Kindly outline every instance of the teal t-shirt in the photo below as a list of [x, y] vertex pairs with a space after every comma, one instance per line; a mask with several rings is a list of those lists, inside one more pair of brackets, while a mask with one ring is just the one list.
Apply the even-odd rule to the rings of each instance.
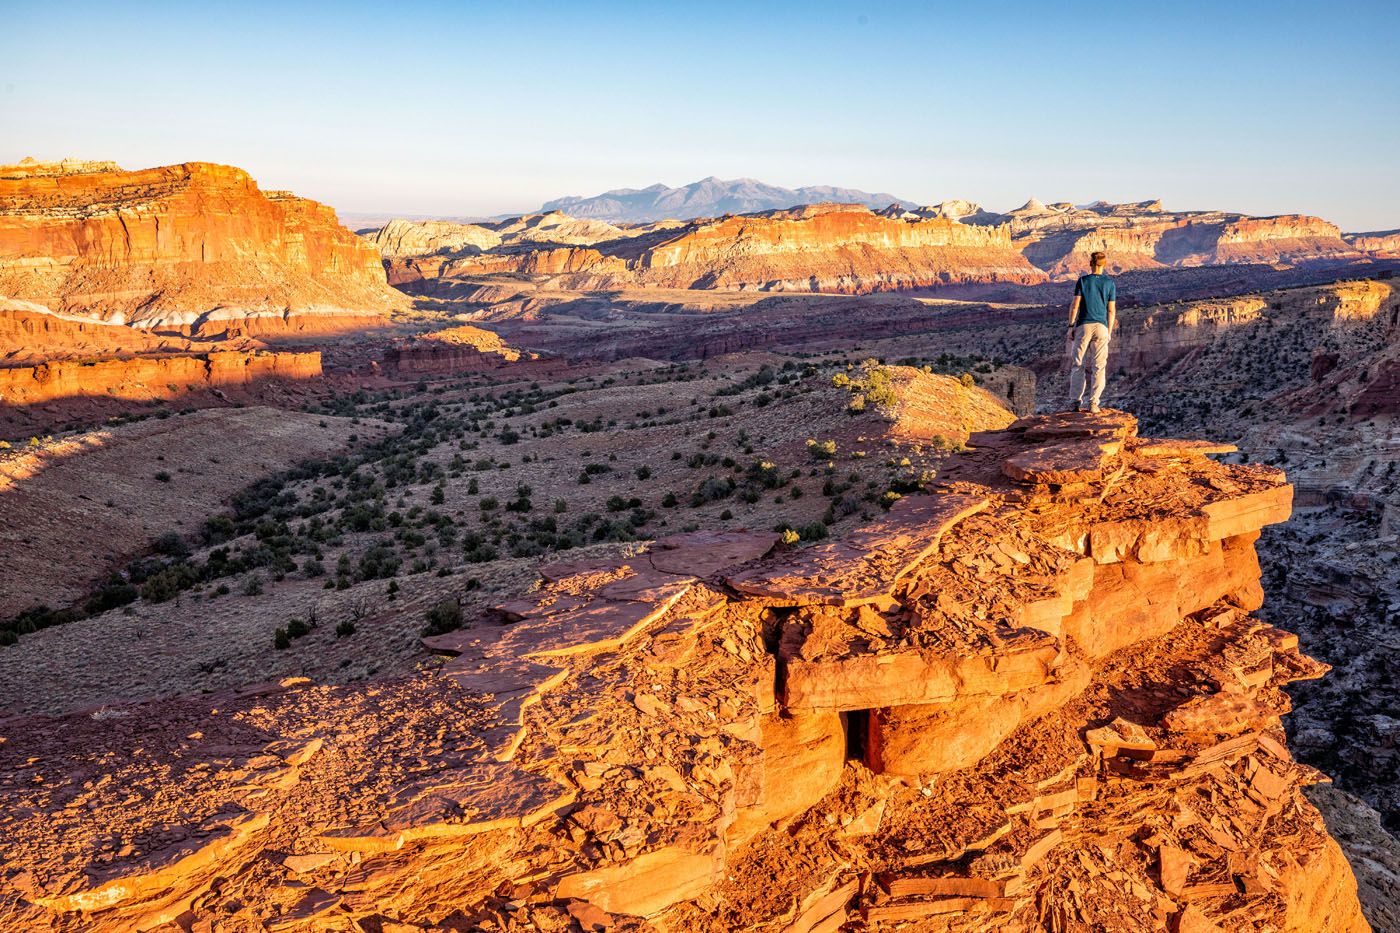
[[1112, 278], [1103, 274], [1090, 274], [1079, 277], [1075, 289], [1075, 295], [1081, 298], [1081, 304], [1074, 326], [1092, 323], [1108, 324], [1108, 303], [1116, 300], [1116, 284]]

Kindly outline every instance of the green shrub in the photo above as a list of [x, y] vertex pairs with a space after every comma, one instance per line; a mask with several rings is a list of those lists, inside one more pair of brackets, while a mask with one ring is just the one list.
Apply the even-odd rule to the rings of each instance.
[[184, 563], [170, 565], [147, 578], [141, 589], [142, 598], [150, 602], [157, 603], [170, 600], [199, 581], [200, 577], [194, 567]]
[[443, 634], [460, 628], [462, 623], [462, 610], [460, 604], [454, 599], [444, 599], [435, 604], [426, 614], [424, 634], [429, 635]]
[[84, 610], [90, 615], [95, 614], [132, 603], [137, 599], [140, 594], [136, 586], [118, 580], [109, 583], [88, 599], [84, 605]]

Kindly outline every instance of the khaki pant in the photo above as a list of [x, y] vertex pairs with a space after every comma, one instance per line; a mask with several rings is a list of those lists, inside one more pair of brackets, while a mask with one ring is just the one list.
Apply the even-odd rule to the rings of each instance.
[[1110, 336], [1107, 326], [1101, 323], [1089, 322], [1075, 327], [1070, 345], [1070, 403], [1077, 406], [1085, 404], [1086, 384], [1087, 379], [1089, 392], [1088, 405], [1095, 406], [1099, 405], [1105, 383], [1105, 373], [1109, 350]]

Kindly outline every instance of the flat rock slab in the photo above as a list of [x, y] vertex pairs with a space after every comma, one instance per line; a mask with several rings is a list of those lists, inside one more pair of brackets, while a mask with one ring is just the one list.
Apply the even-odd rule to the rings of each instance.
[[1238, 446], [1227, 443], [1217, 443], [1201, 440], [1177, 439], [1144, 439], [1129, 446], [1128, 452], [1144, 457], [1155, 458], [1201, 457], [1238, 452]]
[[796, 605], [856, 606], [887, 596], [903, 575], [934, 551], [942, 535], [959, 521], [987, 507], [987, 497], [967, 495], [910, 496], [895, 503], [887, 517], [852, 532], [844, 541], [822, 544], [796, 552], [779, 563], [747, 570], [728, 578], [730, 585], [743, 594], [770, 598]]
[[724, 853], [721, 846], [698, 852], [684, 846], [676, 845], [651, 851], [623, 862], [565, 876], [560, 880], [554, 893], [558, 899], [575, 898], [588, 901], [608, 912], [647, 916], [658, 912], [676, 901], [698, 896], [724, 875]]
[[946, 702], [972, 696], [1002, 696], [1042, 685], [1051, 679], [1061, 652], [1057, 639], [1045, 635], [1013, 651], [967, 657], [922, 650], [863, 655], [834, 661], [792, 661], [787, 664], [783, 687], [785, 708], [791, 711], [835, 710], [844, 711]]
[[1097, 413], [1083, 412], [1063, 412], [1031, 416], [1015, 422], [1008, 430], [1024, 432], [1025, 439], [1030, 441], [1063, 439], [1077, 437], [1114, 437], [1125, 439], [1137, 433], [1137, 419], [1129, 413], [1110, 409], [1104, 409]]
[[400, 790], [391, 802], [391, 808], [383, 819], [369, 824], [334, 829], [321, 834], [321, 842], [336, 851], [372, 853], [397, 850], [410, 841], [468, 836], [494, 831], [527, 827], [573, 801], [574, 795], [552, 779], [504, 764], [482, 762]]
[[1117, 438], [1083, 438], [1039, 446], [1017, 453], [1003, 462], [1002, 468], [1005, 475], [1018, 481], [1030, 483], [1060, 484], [1096, 481], [1102, 479], [1108, 470], [1111, 459], [1122, 450], [1122, 440]]
[[656, 589], [653, 601], [595, 599], [582, 607], [540, 617], [532, 617], [508, 627], [493, 655], [512, 657], [549, 657], [591, 653], [615, 649], [668, 611], [675, 602], [689, 590], [691, 583], [680, 581]]
[[1221, 499], [1204, 504], [1201, 508], [1207, 519], [1206, 536], [1213, 541], [1256, 531], [1267, 525], [1287, 521], [1291, 514], [1293, 487], [1282, 481], [1282, 474], [1279, 470], [1280, 484], [1242, 495]]
[[202, 839], [190, 840], [164, 849], [138, 864], [125, 866], [100, 878], [94, 878], [91, 886], [51, 896], [38, 895], [30, 898], [34, 902], [61, 912], [101, 910], [150, 897], [190, 879], [213, 873], [223, 861], [254, 839], [270, 822], [267, 814], [250, 812], [228, 819], [224, 826]]
[[656, 541], [646, 556], [656, 570], [672, 574], [690, 575], [701, 578], [710, 577], [768, 554], [779, 541], [778, 535], [770, 533], [730, 532], [706, 532], [702, 531], [669, 536]]

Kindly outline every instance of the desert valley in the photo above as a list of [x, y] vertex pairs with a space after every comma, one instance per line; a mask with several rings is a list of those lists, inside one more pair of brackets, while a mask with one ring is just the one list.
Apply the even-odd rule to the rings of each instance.
[[[927, 205], [849, 189], [708, 180], [551, 201], [535, 213], [470, 220], [343, 214], [225, 165], [195, 162], [130, 170], [107, 161], [21, 161], [0, 174], [0, 930], [404, 931], [1327, 931], [1400, 930], [1400, 328], [1400, 231], [1345, 231], [1322, 217], [1175, 209], [1160, 202]], [[1097, 249], [1118, 283], [1118, 315], [1103, 411], [1066, 412], [1065, 308]]]

